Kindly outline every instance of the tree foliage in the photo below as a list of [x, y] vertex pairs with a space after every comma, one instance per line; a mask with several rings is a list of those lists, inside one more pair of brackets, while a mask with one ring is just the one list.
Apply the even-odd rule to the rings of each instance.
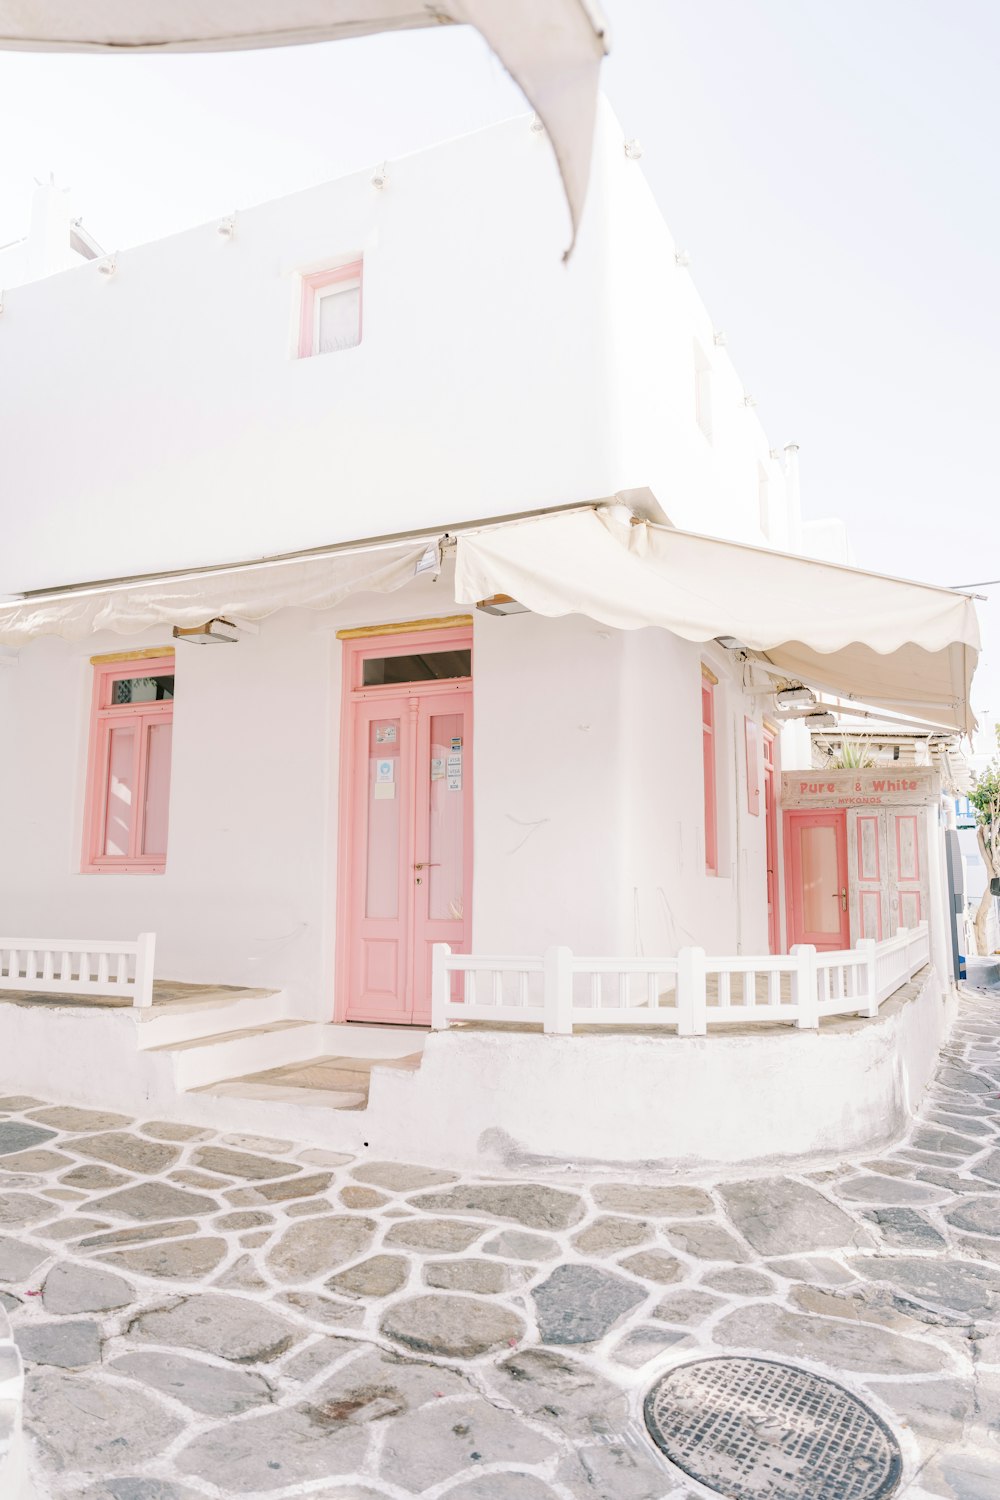
[[[1000, 757], [996, 756], [976, 779], [968, 797], [976, 812], [978, 845], [986, 868], [987, 882], [975, 921], [977, 945], [981, 954], [987, 953], [986, 926], [990, 903], [990, 878], [1000, 875]], [[996, 732], [1000, 743], [1000, 726]]]

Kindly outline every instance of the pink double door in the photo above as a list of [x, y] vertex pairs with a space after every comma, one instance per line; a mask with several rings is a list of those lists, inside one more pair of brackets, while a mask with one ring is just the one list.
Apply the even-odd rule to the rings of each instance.
[[342, 820], [340, 979], [338, 1018], [350, 1021], [429, 1024], [431, 1000], [431, 952], [434, 942], [448, 942], [457, 952], [466, 949], [470, 928], [471, 850], [471, 686], [468, 680], [405, 683], [379, 689], [349, 700], [344, 791], [347, 801]]

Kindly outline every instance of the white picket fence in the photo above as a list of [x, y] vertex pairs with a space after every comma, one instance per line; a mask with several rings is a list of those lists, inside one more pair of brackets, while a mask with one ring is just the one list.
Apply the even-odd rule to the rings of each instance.
[[155, 934], [145, 933], [132, 942], [67, 939], [0, 938], [0, 990], [92, 996], [126, 995], [136, 1007], [152, 1006]]
[[564, 947], [552, 947], [541, 957], [492, 957], [455, 953], [445, 943], [433, 949], [432, 1028], [440, 1031], [458, 1020], [508, 1024], [540, 1023], [546, 1033], [571, 1034], [577, 1027], [668, 1027], [685, 1036], [706, 1034], [710, 1026], [784, 1023], [814, 1030], [824, 1018], [845, 1015], [877, 1016], [881, 1004], [930, 961], [927, 922], [884, 941], [862, 940], [851, 950], [819, 953], [812, 945], [798, 945], [787, 955], [709, 957], [702, 948], [690, 947], [669, 958], [580, 958]]

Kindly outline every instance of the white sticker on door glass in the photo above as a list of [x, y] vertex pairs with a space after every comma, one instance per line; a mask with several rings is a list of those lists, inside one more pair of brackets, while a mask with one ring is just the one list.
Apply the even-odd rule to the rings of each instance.
[[383, 726], [376, 726], [375, 735], [376, 743], [392, 743], [397, 741], [397, 726], [393, 724]]
[[443, 758], [436, 757], [431, 759], [431, 781], [443, 779], [445, 775], [445, 762]]
[[390, 783], [394, 781], [394, 766], [395, 762], [391, 759], [381, 759], [376, 762], [376, 783]]

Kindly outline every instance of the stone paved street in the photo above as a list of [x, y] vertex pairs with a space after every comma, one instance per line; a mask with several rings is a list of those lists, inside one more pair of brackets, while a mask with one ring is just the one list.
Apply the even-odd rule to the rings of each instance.
[[564, 1173], [541, 1180], [483, 1180], [428, 1168], [342, 1157], [292, 1144], [13, 1098], [0, 1099], [0, 1291], [26, 1366], [26, 1420], [40, 1496], [114, 1500], [313, 1496], [318, 1500], [659, 1500], [697, 1493], [652, 1447], [641, 1428], [641, 1401], [653, 1377], [698, 1352], [759, 1352], [833, 1375], [874, 1405], [901, 1439], [908, 1499], [997, 1500], [1000, 1488], [1000, 992], [971, 992], [920, 1119], [905, 1142], [883, 1155], [799, 1170], [650, 1182]]

